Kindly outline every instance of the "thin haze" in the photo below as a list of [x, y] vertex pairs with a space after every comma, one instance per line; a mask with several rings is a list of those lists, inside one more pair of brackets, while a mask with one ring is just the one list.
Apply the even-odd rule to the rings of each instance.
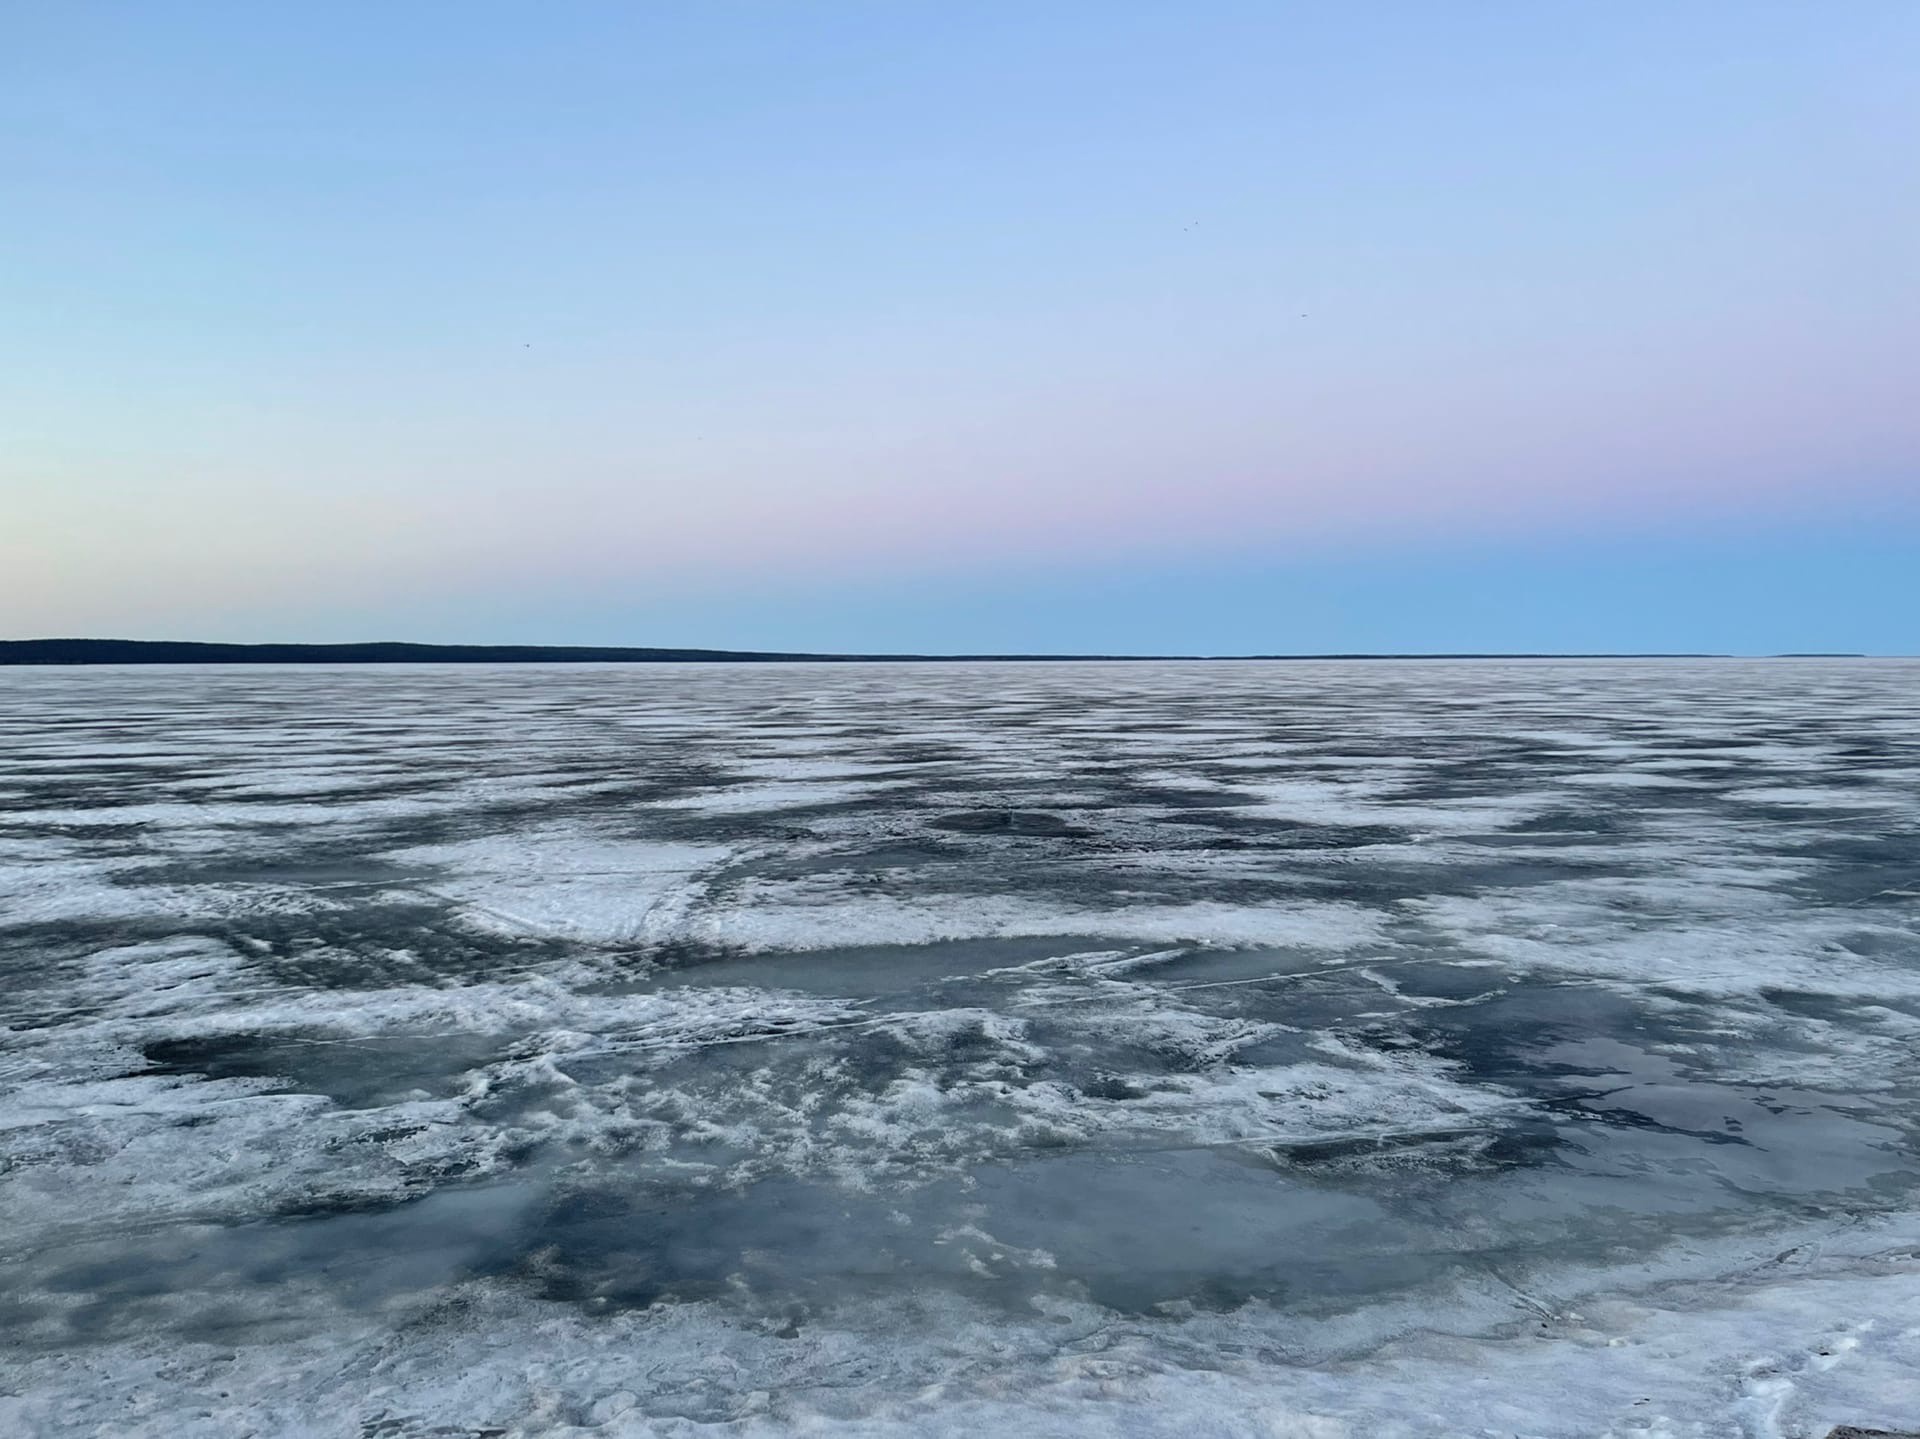
[[1920, 7], [1900, 3], [1533, 6], [1514, 4], [472, 4], [12, 5], [0, 21], [0, 633], [214, 638], [517, 640], [925, 650], [1920, 649]]

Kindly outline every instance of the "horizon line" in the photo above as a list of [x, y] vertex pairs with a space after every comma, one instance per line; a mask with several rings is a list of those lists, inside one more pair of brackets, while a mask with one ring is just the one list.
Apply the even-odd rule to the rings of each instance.
[[1749, 655], [1703, 651], [1356, 651], [1225, 654], [1142, 654], [1035, 652], [968, 653], [763, 651], [686, 647], [506, 644], [448, 644], [402, 641], [374, 641], [337, 643], [41, 638], [0, 641], [0, 665], [99, 666], [122, 664], [324, 664], [715, 663], [1154, 662], [1345, 661], [1651, 659], [1895, 659], [1912, 657], [1845, 651], [1800, 651]]

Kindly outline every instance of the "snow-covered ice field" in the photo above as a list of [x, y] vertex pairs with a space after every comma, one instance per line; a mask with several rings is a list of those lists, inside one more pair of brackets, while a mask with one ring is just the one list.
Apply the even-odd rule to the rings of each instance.
[[0, 1435], [201, 1436], [880, 1434], [1823, 1437], [1831, 1426], [1920, 1427], [1920, 663], [1715, 661], [8, 670], [0, 687]]

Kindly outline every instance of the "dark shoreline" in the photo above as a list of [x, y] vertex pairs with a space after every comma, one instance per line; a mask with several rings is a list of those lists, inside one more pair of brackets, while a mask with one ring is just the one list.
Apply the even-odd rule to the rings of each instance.
[[[1610, 653], [1497, 652], [1196, 655], [1037, 654], [868, 654], [741, 651], [683, 648], [511, 645], [448, 645], [395, 642], [332, 644], [258, 644], [100, 639], [0, 640], [0, 665], [250, 664], [307, 664], [718, 663], [930, 663], [946, 661], [1034, 662], [1196, 660], [1235, 661], [1669, 659], [1733, 658], [1725, 654], [1660, 652]], [[1867, 658], [1859, 653], [1781, 655], [1774, 658]]]

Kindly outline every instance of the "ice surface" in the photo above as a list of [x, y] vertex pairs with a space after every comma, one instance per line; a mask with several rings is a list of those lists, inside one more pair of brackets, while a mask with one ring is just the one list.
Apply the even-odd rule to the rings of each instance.
[[0, 1433], [152, 1435], [878, 1433], [1821, 1436], [1834, 1424], [1920, 1425], [1920, 936], [1920, 665], [1893, 662], [986, 665], [0, 672]]

